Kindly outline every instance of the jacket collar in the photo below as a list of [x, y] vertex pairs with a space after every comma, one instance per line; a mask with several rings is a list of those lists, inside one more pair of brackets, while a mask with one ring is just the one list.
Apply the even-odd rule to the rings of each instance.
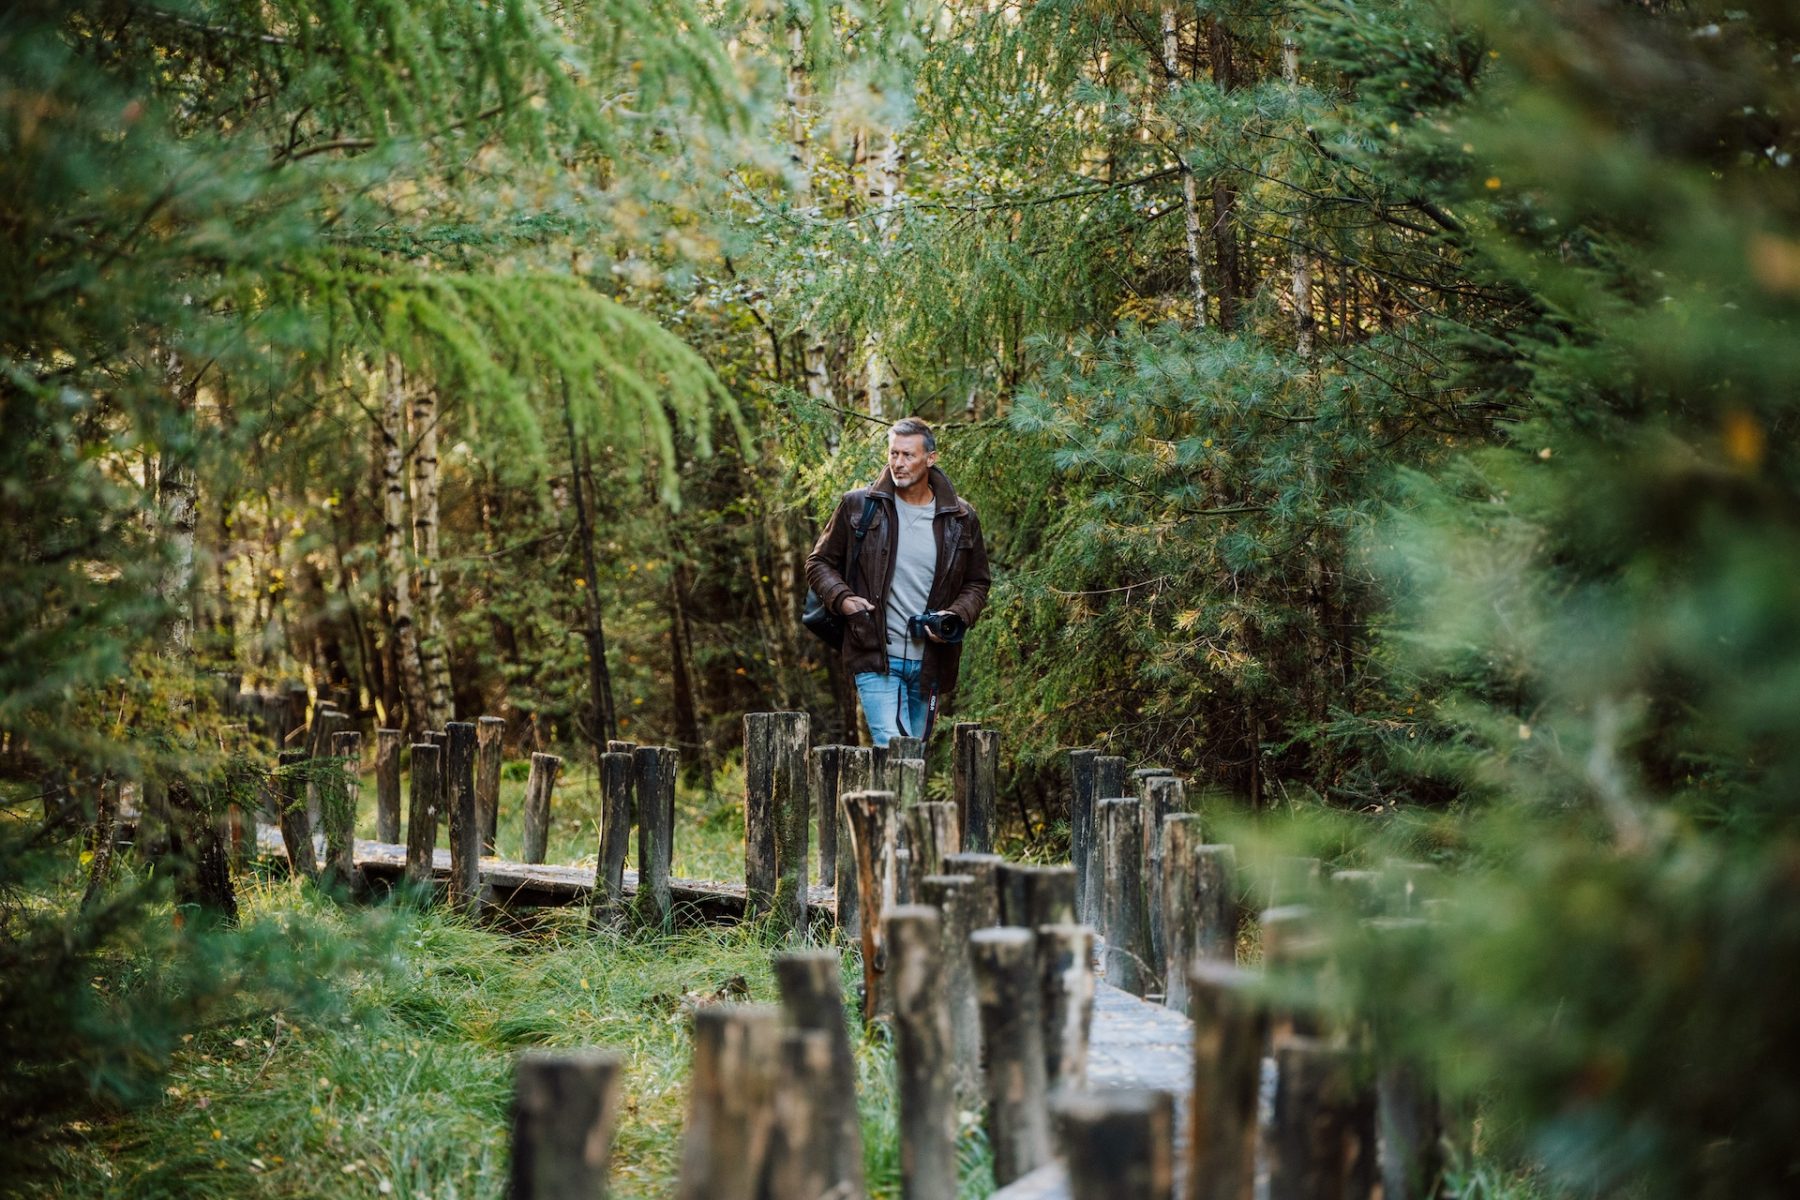
[[[961, 514], [965, 507], [946, 474], [939, 468], [934, 466], [929, 469], [928, 475], [935, 498], [935, 515], [950, 513]], [[892, 499], [895, 495], [895, 485], [889, 469], [884, 467], [879, 478], [871, 488], [871, 492]]]

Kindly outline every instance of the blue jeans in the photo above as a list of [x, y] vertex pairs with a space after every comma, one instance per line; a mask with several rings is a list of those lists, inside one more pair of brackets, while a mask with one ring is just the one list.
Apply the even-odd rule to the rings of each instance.
[[[927, 701], [921, 690], [920, 681], [922, 662], [916, 659], [908, 660], [889, 656], [889, 673], [869, 672], [857, 673], [854, 678], [865, 717], [874, 745], [885, 748], [893, 737], [903, 735], [900, 722], [903, 715], [906, 736], [924, 737], [928, 712]], [[901, 708], [902, 698], [905, 704], [904, 713]]]

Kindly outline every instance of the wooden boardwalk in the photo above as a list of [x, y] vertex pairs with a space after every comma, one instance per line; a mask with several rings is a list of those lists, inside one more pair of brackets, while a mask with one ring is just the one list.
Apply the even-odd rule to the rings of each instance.
[[[1177, 1174], [1187, 1134], [1186, 1110], [1191, 1088], [1192, 1058], [1192, 1031], [1190, 1021], [1175, 1010], [1144, 1000], [1102, 982], [1097, 984], [1088, 1063], [1088, 1087], [1093, 1090], [1152, 1089], [1172, 1093], [1176, 1102]], [[1060, 1163], [1052, 1163], [993, 1193], [993, 1200], [1067, 1200], [1069, 1193], [1066, 1173]]]
[[[516, 863], [485, 855], [479, 861], [479, 880], [485, 896], [495, 904], [520, 907], [559, 907], [587, 905], [594, 886], [595, 867]], [[670, 878], [670, 890], [678, 921], [685, 916], [708, 920], [742, 920], [747, 889], [740, 883]], [[365, 878], [379, 886], [394, 887], [405, 876], [406, 846], [356, 838], [352, 857]], [[835, 892], [828, 886], [809, 887], [809, 919], [829, 919], [835, 908]], [[258, 824], [258, 849], [267, 856], [285, 858], [285, 848], [278, 827]], [[446, 848], [437, 848], [433, 856], [433, 879], [442, 884], [449, 877], [450, 855]], [[636, 895], [637, 871], [623, 871], [625, 897]], [[324, 857], [322, 836], [315, 836], [315, 849], [322, 863]]]

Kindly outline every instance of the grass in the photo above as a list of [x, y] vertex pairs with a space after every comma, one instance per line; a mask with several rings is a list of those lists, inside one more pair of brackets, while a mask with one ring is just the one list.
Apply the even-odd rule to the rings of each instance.
[[[507, 1176], [512, 1060], [525, 1047], [598, 1046], [622, 1052], [627, 1065], [613, 1164], [613, 1195], [630, 1200], [671, 1195], [678, 1166], [693, 1006], [724, 996], [766, 1003], [776, 1000], [768, 946], [754, 927], [704, 928], [666, 937], [624, 937], [591, 931], [578, 911], [545, 913], [528, 933], [498, 933], [441, 913], [397, 906], [341, 908], [301, 882], [247, 879], [241, 894], [247, 930], [300, 923], [361, 946], [360, 967], [342, 975], [339, 1007], [322, 1017], [269, 1011], [195, 1033], [183, 1043], [157, 1103], [65, 1124], [42, 1178], [25, 1181], [24, 1195], [50, 1197], [307, 1197], [386, 1196], [436, 1200], [503, 1195]], [[880, 1032], [855, 1040], [871, 1195], [900, 1194], [891, 1051]], [[970, 1113], [962, 1146], [970, 1200], [992, 1190], [985, 1146]]]

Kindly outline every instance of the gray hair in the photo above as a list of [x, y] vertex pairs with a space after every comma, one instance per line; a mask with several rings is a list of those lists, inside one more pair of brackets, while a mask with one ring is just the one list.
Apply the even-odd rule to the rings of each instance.
[[906, 417], [894, 423], [888, 431], [890, 436], [918, 436], [923, 438], [925, 451], [929, 453], [936, 451], [936, 441], [935, 434], [927, 423], [917, 417]]

